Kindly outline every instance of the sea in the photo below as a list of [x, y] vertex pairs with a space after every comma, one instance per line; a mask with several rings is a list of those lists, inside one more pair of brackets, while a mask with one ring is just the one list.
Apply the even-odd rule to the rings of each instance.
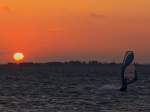
[[120, 75], [121, 65], [117, 64], [6, 64], [4, 65], [0, 65], [0, 112], [150, 112], [150, 65], [136, 65], [136, 69], [138, 73], [138, 81], [128, 86], [128, 90], [125, 92], [118, 91], [121, 86], [121, 77]]

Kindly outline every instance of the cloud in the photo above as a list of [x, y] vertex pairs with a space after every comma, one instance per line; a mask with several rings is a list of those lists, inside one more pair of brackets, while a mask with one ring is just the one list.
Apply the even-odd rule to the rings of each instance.
[[6, 50], [8, 51], [0, 51], [0, 56], [2, 56], [6, 55], [10, 53], [10, 51]]
[[150, 19], [148, 16], [147, 18], [143, 16], [144, 17], [138, 17], [138, 18], [135, 16], [118, 16], [120, 15], [116, 16], [117, 15], [111, 16], [109, 14], [109, 16], [102, 14], [94, 13], [90, 13], [90, 17], [98, 19], [107, 19], [109, 22], [111, 19], [111, 22], [125, 22], [130, 23], [128, 22], [133, 23], [139, 24], [146, 23], [150, 23]]
[[108, 17], [102, 14], [92, 13], [91, 14], [90, 12], [90, 17], [94, 18], [98, 18], [102, 19]]
[[0, 5], [0, 12], [10, 12], [11, 11], [9, 7], [4, 5]]

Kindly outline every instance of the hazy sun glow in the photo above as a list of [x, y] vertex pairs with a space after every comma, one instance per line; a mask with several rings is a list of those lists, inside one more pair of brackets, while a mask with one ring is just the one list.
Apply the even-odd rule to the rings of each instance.
[[19, 52], [17, 54], [16, 52], [13, 56], [14, 60], [18, 62], [23, 60], [24, 58], [24, 54]]
[[106, 61], [115, 61], [120, 62], [125, 51], [129, 50], [133, 50], [136, 54], [136, 60], [145, 63], [150, 63], [150, 51], [149, 53], [150, 45], [149, 46], [150, 38], [150, 0], [42, 0], [0, 0], [0, 64], [10, 62], [12, 61], [12, 53], [18, 51], [25, 53], [25, 61], [30, 62], [66, 61], [71, 60], [80, 60], [87, 61], [91, 60]]

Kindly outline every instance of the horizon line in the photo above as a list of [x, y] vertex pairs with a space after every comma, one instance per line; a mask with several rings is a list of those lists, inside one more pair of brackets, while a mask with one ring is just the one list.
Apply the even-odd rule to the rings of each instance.
[[[92, 61], [82, 61], [76, 60], [72, 60], [70, 61], [54, 61], [40, 62], [28, 61], [30, 62], [14, 62], [0, 63], [0, 65], [19, 65], [34, 64], [88, 64], [86, 65], [90, 64], [101, 65], [99, 64], [103, 65], [107, 64], [108, 65], [114, 65], [112, 64], [117, 65], [123, 64], [120, 62], [113, 62], [115, 61], [107, 62], [106, 61], [104, 62], [105, 61], [102, 62], [94, 60]], [[137, 65], [150, 65], [150, 63], [134, 63]]]

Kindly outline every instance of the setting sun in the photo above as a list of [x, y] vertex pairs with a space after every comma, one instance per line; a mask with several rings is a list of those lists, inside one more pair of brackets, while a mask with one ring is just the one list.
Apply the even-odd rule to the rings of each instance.
[[16, 52], [13, 56], [14, 60], [18, 62], [23, 60], [24, 58], [24, 54], [19, 52], [17, 54]]

